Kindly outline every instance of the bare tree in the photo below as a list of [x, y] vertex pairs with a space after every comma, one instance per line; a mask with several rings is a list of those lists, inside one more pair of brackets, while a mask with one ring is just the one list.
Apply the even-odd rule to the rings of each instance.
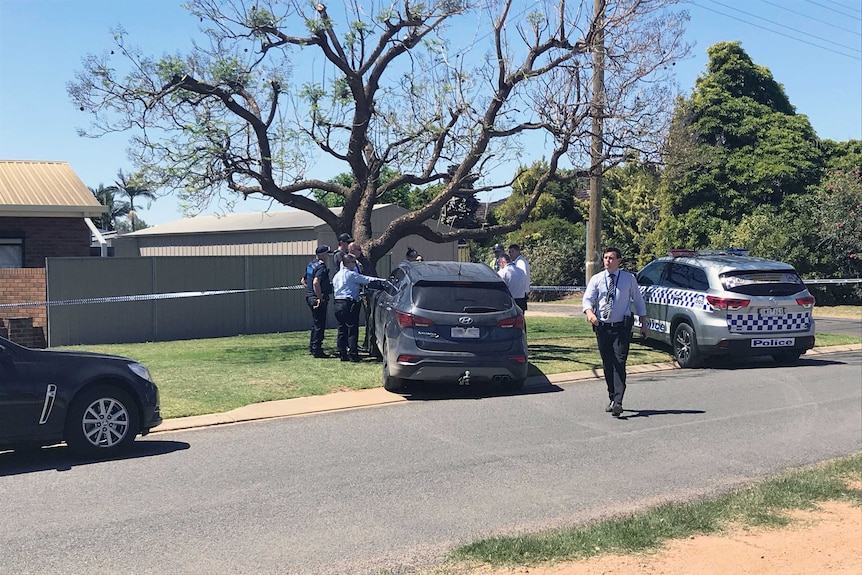
[[[588, 166], [593, 43], [600, 21], [606, 55], [604, 164], [611, 165], [634, 148], [645, 158], [654, 152], [672, 106], [668, 67], [688, 51], [681, 40], [686, 14], [670, 10], [677, 0], [608, 0], [602, 20], [593, 17], [593, 0], [520, 2], [492, 0], [434, 0], [424, 3], [345, 0], [331, 14], [325, 5], [303, 1], [189, 0], [188, 8], [201, 22], [202, 39], [189, 54], [152, 58], [129, 46], [123, 29], [115, 31], [115, 47], [110, 54], [88, 56], [68, 91], [77, 106], [93, 114], [92, 126], [81, 134], [95, 136], [114, 131], [132, 131], [132, 157], [156, 187], [177, 190], [192, 213], [213, 203], [257, 195], [312, 213], [326, 222], [335, 233], [349, 232], [364, 245], [371, 261], [376, 263], [401, 238], [414, 233], [436, 242], [500, 235], [518, 228], [526, 219], [547, 184], [559, 177], [560, 162]], [[508, 188], [512, 182], [491, 182], [490, 171], [535, 150], [538, 144], [549, 168], [528, 194], [529, 199], [512, 221], [482, 228], [428, 227], [421, 223], [437, 215], [453, 196]], [[371, 211], [386, 191], [405, 184], [440, 188], [427, 204], [392, 221], [372, 240]], [[327, 155], [353, 176], [350, 187], [311, 176], [317, 160]], [[311, 195], [315, 189], [344, 197], [344, 210], [336, 215]], [[384, 166], [398, 174], [393, 178], [380, 178]]]

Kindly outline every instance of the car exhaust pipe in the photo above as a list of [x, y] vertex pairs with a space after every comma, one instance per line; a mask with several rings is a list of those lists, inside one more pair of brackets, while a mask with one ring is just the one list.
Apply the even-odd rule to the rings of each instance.
[[469, 370], [466, 370], [458, 379], [458, 385], [462, 386], [466, 386], [470, 385], [470, 374]]

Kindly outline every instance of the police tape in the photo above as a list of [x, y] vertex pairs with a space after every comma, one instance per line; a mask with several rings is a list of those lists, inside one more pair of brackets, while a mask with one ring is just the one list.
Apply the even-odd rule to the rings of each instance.
[[216, 290], [159, 293], [157, 294], [146, 294], [73, 299], [35, 302], [15, 303], [0, 304], [0, 309], [21, 308], [52, 306], [62, 306], [88, 304], [131, 302], [176, 299], [208, 296], [257, 292], [279, 291], [305, 289], [301, 284], [291, 286], [282, 286], [267, 288]]
[[[265, 288], [174, 292], [120, 296], [116, 296], [35, 302], [13, 303], [0, 304], [0, 309], [8, 309], [53, 306], [61, 306], [87, 304], [132, 302], [174, 299], [255, 292], [280, 291], [306, 289], [301, 285]], [[530, 292], [582, 292], [586, 290], [586, 286], [530, 286]], [[849, 278], [845, 279], [824, 279], [804, 280], [806, 285], [829, 284], [845, 284], [862, 283], [862, 278]]]

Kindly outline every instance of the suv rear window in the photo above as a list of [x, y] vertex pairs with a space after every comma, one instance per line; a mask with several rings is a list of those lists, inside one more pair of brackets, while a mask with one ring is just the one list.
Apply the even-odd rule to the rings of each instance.
[[493, 312], [507, 310], [513, 305], [513, 300], [504, 283], [462, 282], [419, 282], [413, 286], [412, 293], [413, 303], [419, 308], [432, 311], [459, 313], [472, 313]]
[[720, 275], [720, 280], [725, 290], [736, 293], [753, 296], [767, 296], [771, 295], [782, 296], [792, 295], [805, 289], [804, 283], [795, 271], [777, 271], [775, 272], [728, 272]]

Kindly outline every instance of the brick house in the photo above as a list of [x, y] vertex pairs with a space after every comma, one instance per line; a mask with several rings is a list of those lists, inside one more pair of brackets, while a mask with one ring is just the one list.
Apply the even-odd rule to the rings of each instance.
[[[47, 257], [85, 257], [90, 255], [92, 217], [99, 217], [105, 210], [66, 162], [48, 161], [18, 161], [0, 160], [0, 304], [17, 304], [46, 301], [45, 265]], [[44, 347], [46, 340], [47, 306], [26, 307], [0, 307], [0, 334], [19, 343], [33, 347]]]

